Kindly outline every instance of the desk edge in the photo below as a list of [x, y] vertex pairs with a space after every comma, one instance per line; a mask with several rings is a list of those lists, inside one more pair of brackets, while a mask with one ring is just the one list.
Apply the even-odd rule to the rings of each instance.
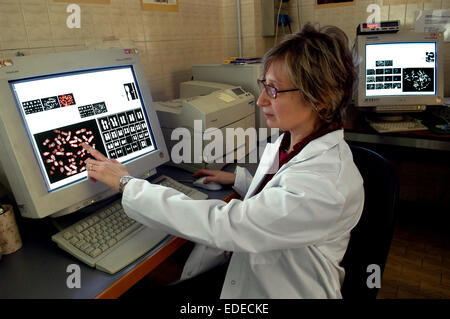
[[168, 242], [167, 244], [134, 268], [134, 269], [122, 277], [117, 281], [94, 298], [96, 299], [114, 299], [119, 297], [152, 271], [153, 270], [178, 249], [188, 241], [181, 238], [175, 237]]

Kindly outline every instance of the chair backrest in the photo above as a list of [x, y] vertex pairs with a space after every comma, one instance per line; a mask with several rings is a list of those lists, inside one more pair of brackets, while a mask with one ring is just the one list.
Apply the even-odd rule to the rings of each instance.
[[341, 291], [344, 299], [375, 299], [379, 288], [370, 288], [367, 284], [367, 279], [376, 272], [368, 265], [378, 265], [380, 270], [380, 281], [388, 255], [396, 220], [396, 206], [398, 198], [398, 180], [393, 167], [384, 157], [373, 151], [362, 147], [350, 145], [353, 155], [354, 161], [360, 172], [364, 181], [365, 201], [361, 219], [352, 231], [348, 247], [341, 264], [345, 270], [345, 277]]

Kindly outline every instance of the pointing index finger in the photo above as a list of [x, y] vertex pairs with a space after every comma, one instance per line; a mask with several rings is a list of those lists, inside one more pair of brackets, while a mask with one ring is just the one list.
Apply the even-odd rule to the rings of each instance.
[[108, 159], [102, 154], [102, 153], [97, 150], [93, 148], [89, 145], [85, 143], [81, 143], [82, 147], [87, 150], [89, 154], [90, 154], [96, 159], [100, 161], [104, 161]]

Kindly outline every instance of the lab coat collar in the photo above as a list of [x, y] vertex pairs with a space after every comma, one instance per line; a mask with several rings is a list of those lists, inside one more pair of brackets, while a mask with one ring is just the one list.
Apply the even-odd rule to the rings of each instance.
[[320, 137], [312, 141], [305, 146], [302, 151], [301, 151], [292, 159], [288, 162], [285, 166], [290, 163], [291, 165], [295, 163], [307, 160], [320, 154], [332, 148], [340, 142], [344, 138], [343, 129], [339, 129], [331, 132]]
[[273, 143], [269, 143], [267, 144], [262, 156], [256, 172], [247, 194], [246, 198], [253, 196], [256, 191], [257, 190], [267, 174], [274, 174], [276, 176], [286, 169], [295, 164], [301, 162], [308, 160], [330, 149], [339, 143], [344, 138], [343, 129], [340, 129], [324, 135], [310, 142], [295, 156], [288, 162], [279, 169], [278, 170], [279, 159], [278, 152], [284, 133]]

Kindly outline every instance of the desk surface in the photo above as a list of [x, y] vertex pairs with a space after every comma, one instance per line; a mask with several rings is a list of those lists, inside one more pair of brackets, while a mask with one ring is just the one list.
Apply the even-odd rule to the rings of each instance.
[[[98, 298], [116, 298], [149, 273], [175, 251], [185, 243], [184, 239], [169, 236], [162, 242], [137, 260], [114, 275], [108, 274], [87, 266], [69, 254], [62, 250], [51, 240], [51, 236], [58, 231], [49, 217], [41, 220], [34, 220], [18, 218], [18, 223], [23, 243], [22, 248], [13, 254], [3, 255], [0, 261], [0, 298], [57, 298], [68, 299], [81, 298], [85, 299]], [[81, 274], [81, 288], [68, 288], [66, 282], [70, 274], [66, 270], [70, 264], [80, 265]], [[158, 169], [158, 174], [163, 174], [179, 180], [191, 179], [191, 173], [176, 168], [163, 166]], [[202, 189], [199, 189], [208, 194], [210, 198], [225, 199], [233, 190], [226, 187], [222, 190], [213, 192]]]
[[354, 109], [348, 114], [348, 118], [344, 126], [345, 130], [345, 138], [347, 141], [380, 144], [406, 147], [442, 151], [450, 151], [450, 134], [438, 134], [431, 131], [415, 131], [391, 133], [379, 133], [369, 126], [365, 119], [365, 113], [356, 111]]

